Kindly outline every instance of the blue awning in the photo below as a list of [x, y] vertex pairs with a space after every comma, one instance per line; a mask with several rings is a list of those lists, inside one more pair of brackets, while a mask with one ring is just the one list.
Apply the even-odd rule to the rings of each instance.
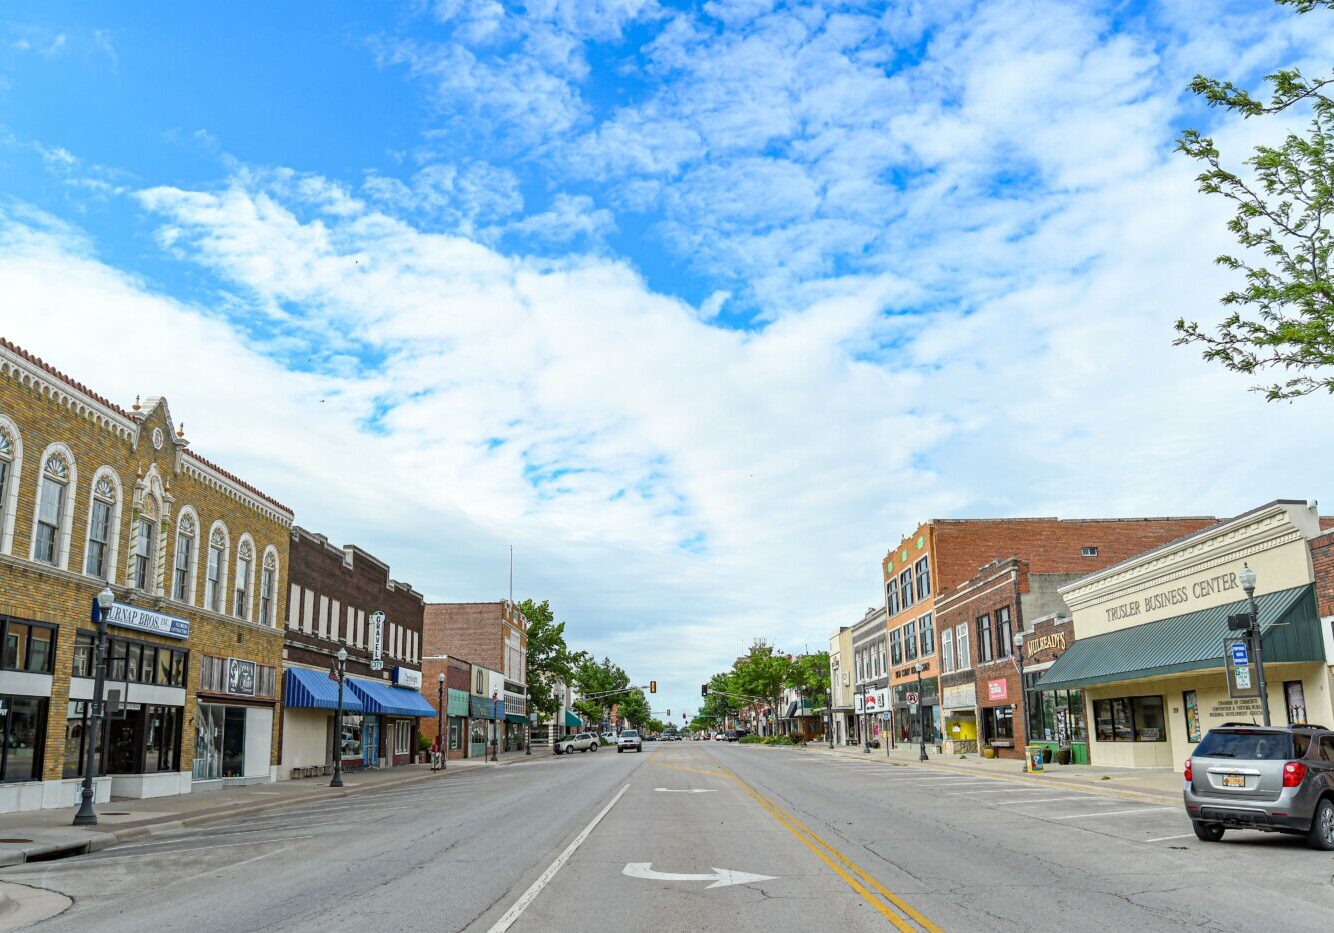
[[[296, 668], [285, 669], [283, 703], [287, 707], [335, 710], [337, 706], [338, 684], [325, 672]], [[349, 689], [344, 689], [343, 708], [344, 712], [359, 713], [365, 712], [360, 698]]]
[[353, 678], [348, 678], [347, 685], [360, 699], [366, 713], [409, 716], [416, 717], [437, 715], [436, 710], [415, 690], [395, 686], [385, 683]]

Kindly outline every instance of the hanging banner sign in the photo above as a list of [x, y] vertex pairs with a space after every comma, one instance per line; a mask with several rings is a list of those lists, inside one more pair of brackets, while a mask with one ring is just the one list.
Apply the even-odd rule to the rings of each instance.
[[383, 666], [382, 654], [383, 642], [383, 633], [385, 618], [385, 613], [381, 611], [371, 612], [370, 620], [371, 626], [371, 636], [372, 658], [370, 665], [372, 670], [381, 670]]

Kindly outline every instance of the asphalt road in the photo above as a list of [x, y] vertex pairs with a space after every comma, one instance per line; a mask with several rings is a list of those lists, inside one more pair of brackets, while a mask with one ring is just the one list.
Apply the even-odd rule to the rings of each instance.
[[1334, 855], [1309, 850], [1295, 838], [1235, 832], [1221, 845], [1197, 842], [1179, 808], [972, 776], [937, 768], [898, 767], [806, 751], [701, 743], [669, 743], [632, 756], [603, 751], [462, 772], [439, 781], [158, 836], [75, 859], [4, 869], [0, 879], [57, 890], [74, 898], [73, 907], [35, 929], [215, 931], [417, 929], [528, 933], [607, 931], [1007, 930], [1328, 930], [1334, 913]]

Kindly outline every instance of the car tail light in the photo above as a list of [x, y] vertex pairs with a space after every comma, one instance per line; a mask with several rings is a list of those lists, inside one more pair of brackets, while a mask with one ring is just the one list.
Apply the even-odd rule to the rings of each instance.
[[1283, 768], [1283, 787], [1296, 787], [1300, 786], [1306, 776], [1307, 768], [1302, 762], [1287, 762]]
[[1192, 760], [1188, 758], [1185, 762], [1184, 769], [1184, 780], [1188, 782], [1193, 781]]

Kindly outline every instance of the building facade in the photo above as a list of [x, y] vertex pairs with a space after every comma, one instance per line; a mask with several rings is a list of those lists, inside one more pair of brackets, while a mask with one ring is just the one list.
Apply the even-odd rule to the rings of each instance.
[[525, 748], [530, 730], [527, 700], [527, 621], [517, 606], [507, 600], [495, 602], [473, 603], [434, 603], [426, 605], [423, 629], [423, 642], [425, 655], [464, 658], [474, 666], [474, 682], [477, 668], [499, 672], [502, 680], [491, 688], [503, 705], [503, 714], [500, 719], [498, 740], [501, 751]]
[[861, 621], [852, 626], [850, 636], [853, 664], [854, 699], [853, 708], [857, 729], [856, 739], [859, 745], [888, 739], [889, 719], [884, 715], [888, 711], [889, 695], [889, 669], [884, 610], [871, 607]]
[[98, 796], [152, 797], [209, 789], [225, 782], [274, 780], [284, 605], [291, 510], [193, 451], [162, 397], [121, 408], [13, 344], [0, 340], [0, 621], [5, 628], [0, 674], [0, 699], [8, 709], [0, 750], [0, 810], [70, 807], [83, 768], [95, 663], [91, 606], [97, 593], [110, 586], [116, 601], [108, 616], [107, 692], [119, 699], [123, 710], [106, 722], [93, 756]]
[[[423, 684], [421, 654], [424, 599], [411, 585], [391, 579], [388, 565], [354, 545], [334, 546], [325, 536], [294, 526], [290, 538], [290, 583], [284, 637], [284, 701], [280, 776], [287, 778], [327, 772], [338, 753], [345, 769], [392, 767], [412, 762], [418, 751], [419, 719], [436, 715], [432, 706], [423, 699], [421, 690], [437, 686]], [[331, 676], [339, 649], [347, 651], [341, 736], [334, 737], [337, 684]]]
[[[1334, 634], [1321, 617], [1314, 559], [1323, 530], [1313, 502], [1278, 500], [1179, 540], [1118, 563], [1061, 589], [1072, 612], [1076, 638], [1035, 684], [1042, 692], [1082, 689], [1092, 758], [1099, 764], [1133, 767], [1177, 767], [1210, 728], [1231, 721], [1261, 722], [1264, 701], [1275, 723], [1334, 722], [1330, 657]], [[1241, 583], [1245, 567], [1256, 573], [1255, 591], [1268, 687], [1267, 697], [1232, 695], [1225, 665], [1231, 642], [1228, 617], [1249, 613], [1251, 607]]]
[[[952, 687], [949, 723], [942, 715], [942, 660], [938, 650], [938, 603], [962, 587], [967, 588], [983, 566], [1000, 557], [1026, 560], [1029, 573], [1081, 575], [1212, 524], [1216, 520], [1206, 517], [1064, 520], [1052, 518], [929, 520], [905, 537], [882, 560], [891, 673], [894, 740], [915, 743], [923, 731], [927, 742], [942, 744], [952, 730], [962, 744], [971, 725], [984, 737], [983, 719], [989, 719], [999, 734], [1009, 728], [1004, 709], [1014, 710], [1010, 695], [990, 697], [979, 674], [972, 677], [979, 710], [992, 709], [970, 723], [965, 711], [970, 690], [967, 669], [954, 660], [945, 685]], [[1001, 624], [988, 612], [984, 646], [975, 628], [967, 636], [968, 661], [997, 675], [1013, 649], [1013, 635], [1023, 630], [1015, 597], [1009, 610], [999, 605]], [[958, 618], [950, 618], [951, 646], [958, 653]], [[1009, 624], [1008, 646], [1000, 646], [997, 633]], [[957, 613], [963, 600], [951, 599]], [[908, 702], [916, 695], [916, 713]]]
[[855, 685], [853, 675], [855, 667], [851, 626], [843, 626], [829, 637], [831, 699], [830, 720], [834, 744], [845, 745], [854, 744], [856, 727], [854, 707]]

